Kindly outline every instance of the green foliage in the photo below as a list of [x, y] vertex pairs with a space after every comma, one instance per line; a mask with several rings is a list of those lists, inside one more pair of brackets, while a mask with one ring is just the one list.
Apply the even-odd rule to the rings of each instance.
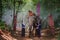
[[56, 27], [60, 27], [59, 23], [60, 25], [60, 15], [58, 15], [57, 19], [55, 21], [55, 25]]
[[60, 40], [60, 32], [58, 35], [58, 40]]
[[2, 21], [0, 21], [0, 27], [3, 31], [5, 28], [5, 23]]
[[2, 18], [2, 14], [3, 16], [2, 9], [2, 0], [0, 0], [0, 21]]
[[40, 0], [32, 0], [35, 6], [39, 1], [40, 3]]
[[47, 10], [52, 11], [50, 10], [55, 10], [56, 8], [60, 8], [60, 0], [41, 0], [41, 2], [42, 6], [46, 8]]
[[13, 0], [2, 0], [2, 7], [4, 8], [8, 8], [9, 9], [13, 8]]

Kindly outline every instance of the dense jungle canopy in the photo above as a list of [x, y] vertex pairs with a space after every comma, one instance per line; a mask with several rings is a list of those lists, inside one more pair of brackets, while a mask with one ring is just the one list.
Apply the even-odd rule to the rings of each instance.
[[[40, 14], [43, 20], [45, 20], [49, 13], [51, 13], [53, 16], [56, 28], [57, 27], [59, 27], [60, 25], [60, 0], [0, 0], [0, 21], [1, 23], [2, 16], [6, 14], [3, 13], [7, 10], [6, 9], [10, 10], [14, 10], [18, 12], [20, 12], [31, 9], [32, 10], [35, 12], [36, 12], [36, 5], [39, 1], [41, 7], [40, 10], [41, 8], [40, 12], [41, 10]], [[15, 7], [15, 8], [14, 9], [14, 7]]]

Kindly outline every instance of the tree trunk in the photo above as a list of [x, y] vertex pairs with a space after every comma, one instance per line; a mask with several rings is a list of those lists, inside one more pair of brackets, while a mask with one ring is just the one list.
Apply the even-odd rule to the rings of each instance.
[[2, 0], [0, 0], [0, 22], [2, 18]]

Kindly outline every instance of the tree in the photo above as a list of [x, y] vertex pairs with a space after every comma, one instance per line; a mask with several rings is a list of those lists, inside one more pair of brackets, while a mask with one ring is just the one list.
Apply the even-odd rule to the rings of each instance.
[[0, 0], [0, 20], [1, 22], [2, 14], [2, 0]]
[[53, 10], [60, 8], [60, 0], [41, 0], [42, 7], [44, 7], [47, 11], [51, 12]]
[[40, 0], [32, 0], [35, 6], [36, 6], [39, 1], [40, 3]]
[[55, 25], [56, 27], [60, 27], [60, 15], [58, 15], [57, 19], [55, 21]]
[[[13, 30], [16, 31], [16, 26], [17, 24], [16, 23], [17, 23], [17, 14], [18, 14], [19, 8], [23, 1], [21, 0], [21, 1], [16, 1], [16, 0], [14, 0], [14, 13], [13, 13]], [[16, 8], [18, 8], [16, 9]], [[17, 5], [16, 5], [17, 4]], [[16, 11], [15, 11], [16, 10]], [[15, 13], [16, 12], [16, 13]]]

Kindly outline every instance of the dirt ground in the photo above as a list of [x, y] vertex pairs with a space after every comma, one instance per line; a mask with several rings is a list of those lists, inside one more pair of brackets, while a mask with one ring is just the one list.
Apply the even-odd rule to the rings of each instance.
[[[11, 32], [13, 33], [7, 32], [2, 32], [2, 34], [0, 34], [0, 40], [58, 40], [58, 35], [53, 36], [55, 37], [51, 37], [49, 36], [50, 37], [42, 36], [40, 38], [36, 37], [34, 37], [29, 38], [28, 36], [28, 33], [26, 33], [25, 37], [21, 37], [21, 35], [20, 31], [18, 32]], [[42, 34], [43, 34], [43, 33], [42, 32]], [[48, 34], [47, 33], [47, 35], [48, 35]]]

